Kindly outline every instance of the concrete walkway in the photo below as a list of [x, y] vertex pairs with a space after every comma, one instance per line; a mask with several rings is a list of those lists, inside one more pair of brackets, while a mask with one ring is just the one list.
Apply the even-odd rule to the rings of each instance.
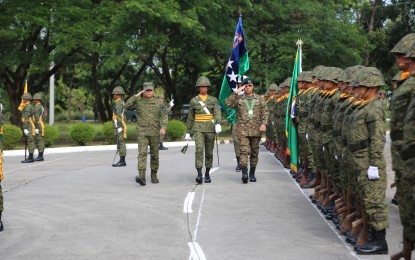
[[[29, 164], [21, 164], [23, 151], [5, 151], [3, 189], [5, 200], [5, 210], [3, 214], [5, 229], [0, 235], [0, 259], [202, 259], [389, 259], [390, 256], [367, 256], [359, 258], [308, 200], [310, 190], [302, 191], [289, 174], [273, 156], [262, 147], [257, 172], [258, 183], [241, 184], [241, 174], [234, 171], [236, 165], [232, 144], [219, 144], [220, 158], [220, 167], [215, 158], [211, 184], [195, 185], [194, 147], [190, 146], [187, 155], [180, 152], [184, 143], [165, 143], [169, 150], [160, 152], [159, 184], [148, 183], [143, 187], [133, 182], [137, 171], [137, 145], [128, 145], [127, 167], [111, 168], [116, 146], [47, 149], [45, 153], [46, 161]], [[387, 236], [391, 254], [399, 250], [401, 228], [397, 207], [390, 205], [390, 226]], [[388, 188], [388, 202], [395, 192]]]

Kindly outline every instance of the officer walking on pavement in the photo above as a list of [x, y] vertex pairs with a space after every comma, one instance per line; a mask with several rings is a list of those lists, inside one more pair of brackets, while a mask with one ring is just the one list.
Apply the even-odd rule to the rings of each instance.
[[[263, 97], [254, 93], [254, 84], [252, 79], [248, 77], [241, 82], [242, 86], [229, 96], [226, 101], [226, 105], [231, 108], [236, 108], [237, 112], [237, 126], [236, 130], [240, 141], [241, 167], [242, 171], [242, 183], [248, 183], [248, 156], [250, 161], [250, 165], [249, 180], [252, 182], [256, 182], [255, 171], [258, 161], [259, 145], [262, 133], [266, 131], [268, 118], [269, 114], [267, 106]], [[246, 92], [242, 96], [237, 94], [242, 91]]]
[[127, 153], [126, 146], [127, 131], [127, 127], [125, 123], [125, 119], [124, 112], [125, 114], [124, 103], [123, 98], [125, 94], [124, 89], [120, 86], [118, 86], [113, 89], [112, 93], [114, 102], [113, 111], [112, 121], [115, 134], [117, 137], [117, 149], [119, 153], [120, 157], [119, 162], [111, 165], [114, 167], [119, 167], [126, 166], [125, 158]]
[[25, 163], [31, 163], [35, 161], [33, 157], [33, 155], [35, 147], [34, 139], [35, 131], [35, 126], [33, 120], [34, 112], [34, 108], [32, 104], [31, 105], [32, 96], [29, 92], [22, 94], [22, 100], [23, 105], [21, 109], [22, 115], [21, 119], [23, 131], [25, 137], [27, 142], [27, 146], [29, 153], [29, 157], [22, 161], [20, 162]]
[[[136, 182], [143, 186], [146, 185], [146, 172], [147, 160], [148, 146], [150, 146], [150, 158], [151, 178], [151, 182], [155, 184], [160, 182], [157, 177], [157, 172], [159, 168], [159, 151], [160, 135], [165, 135], [168, 121], [168, 117], [165, 105], [161, 103], [159, 99], [154, 99], [154, 86], [152, 82], [145, 82], [143, 85], [143, 90], [128, 99], [124, 106], [125, 109], [131, 108], [135, 108], [137, 112], [138, 152], [138, 170], [139, 174], [136, 178]], [[144, 96], [143, 98], [139, 97], [142, 95]]]
[[44, 157], [43, 156], [45, 148], [44, 136], [45, 132], [44, 124], [43, 122], [44, 108], [42, 104], [42, 94], [40, 93], [36, 93], [33, 97], [35, 106], [34, 107], [34, 116], [35, 134], [34, 139], [36, 148], [37, 148], [39, 153], [37, 158], [33, 159], [36, 161], [44, 161]]
[[205, 155], [205, 165], [206, 169], [204, 179], [206, 184], [211, 182], [210, 171], [213, 161], [213, 152], [216, 133], [217, 134], [221, 132], [221, 127], [220, 123], [221, 117], [221, 112], [218, 104], [218, 100], [215, 97], [208, 95], [208, 91], [211, 84], [208, 78], [204, 76], [197, 78], [196, 87], [199, 93], [196, 97], [192, 98], [189, 104], [189, 110], [187, 122], [187, 132], [184, 138], [189, 141], [191, 140], [191, 132], [195, 141], [196, 150], [195, 153], [195, 165], [197, 172], [196, 182], [201, 185], [203, 181], [202, 169], [204, 160], [203, 155]]

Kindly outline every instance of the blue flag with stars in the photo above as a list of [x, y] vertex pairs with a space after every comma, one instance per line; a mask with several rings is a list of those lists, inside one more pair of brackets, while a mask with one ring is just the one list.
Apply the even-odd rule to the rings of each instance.
[[243, 29], [242, 24], [242, 17], [240, 17], [236, 29], [234, 39], [230, 56], [225, 73], [222, 84], [219, 97], [219, 102], [221, 107], [224, 112], [229, 123], [236, 123], [236, 110], [231, 108], [227, 107], [225, 101], [238, 87], [237, 81], [238, 77], [244, 75], [249, 69], [249, 64], [248, 53]]

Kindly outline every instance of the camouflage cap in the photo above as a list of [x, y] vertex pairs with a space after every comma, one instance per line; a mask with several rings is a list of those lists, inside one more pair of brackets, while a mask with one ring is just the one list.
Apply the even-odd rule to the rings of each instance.
[[211, 85], [211, 84], [208, 78], [204, 76], [200, 76], [202, 77], [199, 77], [196, 83], [196, 87], [202, 87], [200, 86], [206, 87], [210, 87]]
[[415, 33], [411, 33], [406, 35], [394, 46], [394, 47], [390, 52], [394, 54], [396, 53], [400, 53], [405, 54], [405, 57], [415, 57]]
[[272, 83], [268, 88], [268, 90], [272, 90], [276, 91], [278, 87], [278, 85], [274, 83]]
[[43, 98], [41, 93], [35, 93], [33, 97], [34, 100], [43, 100]]
[[32, 95], [28, 92], [26, 93], [25, 93], [20, 97], [23, 99], [27, 99], [32, 100]]
[[143, 85], [143, 90], [150, 90], [154, 91], [154, 84], [151, 82], [145, 82]]
[[120, 86], [117, 86], [113, 89], [112, 94], [113, 95], [117, 94], [120, 95], [125, 95], [124, 89]]
[[344, 71], [346, 75], [345, 80], [344, 78], [343, 82], [352, 82], [355, 78], [356, 74], [361, 70], [365, 68], [364, 66], [360, 65], [354, 65], [356, 66], [349, 67], [344, 70]]
[[367, 67], [359, 74], [358, 81], [360, 86], [370, 87], [385, 86], [386, 86], [383, 75], [382, 74], [380, 70], [374, 67]]

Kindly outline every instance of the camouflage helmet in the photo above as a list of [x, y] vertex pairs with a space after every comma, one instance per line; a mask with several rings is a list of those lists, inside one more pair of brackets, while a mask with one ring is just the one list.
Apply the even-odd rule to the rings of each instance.
[[322, 80], [330, 81], [336, 83], [337, 83], [337, 79], [338, 79], [340, 75], [343, 71], [342, 69], [335, 67], [326, 67], [321, 77]]
[[301, 82], [299, 81], [306, 82], [311, 82], [312, 80], [312, 72], [310, 71], [303, 71], [298, 75], [297, 80], [297, 82]]
[[344, 71], [346, 75], [343, 81], [344, 82], [348, 82], [348, 83], [352, 82], [355, 78], [356, 74], [358, 74], [359, 71], [365, 68], [364, 66], [360, 65], [354, 65], [356, 66], [349, 67], [344, 70]]
[[385, 86], [386, 86], [383, 75], [382, 74], [380, 70], [374, 67], [367, 67], [359, 74], [358, 81], [360, 86], [370, 87]]
[[289, 77], [286, 79], [285, 80], [282, 84], [282, 88], [285, 88], [290, 87], [291, 81], [291, 77]]
[[33, 100], [43, 100], [42, 94], [40, 93], [35, 93], [33, 97]]
[[385, 89], [381, 89], [377, 92], [380, 94], [385, 94], [386, 96], [386, 92], [387, 93]]
[[274, 83], [272, 83], [268, 88], [268, 90], [271, 90], [276, 91], [278, 89], [278, 85]]
[[26, 93], [24, 93], [21, 98], [23, 99], [27, 99], [32, 100], [32, 95], [28, 92]]
[[394, 54], [399, 53], [405, 54], [405, 57], [415, 57], [415, 33], [412, 33], [405, 35], [394, 47], [390, 52]]
[[316, 66], [312, 71], [311, 74], [312, 77], [317, 77], [315, 78], [321, 79], [322, 74], [325, 68], [325, 66], [321, 65]]
[[202, 87], [200, 86], [209, 87], [211, 86], [211, 84], [208, 78], [204, 76], [200, 76], [202, 77], [199, 77], [196, 83], [196, 87]]
[[113, 89], [112, 94], [113, 95], [117, 95], [115, 94], [120, 95], [125, 95], [124, 89], [120, 86], [117, 86]]

